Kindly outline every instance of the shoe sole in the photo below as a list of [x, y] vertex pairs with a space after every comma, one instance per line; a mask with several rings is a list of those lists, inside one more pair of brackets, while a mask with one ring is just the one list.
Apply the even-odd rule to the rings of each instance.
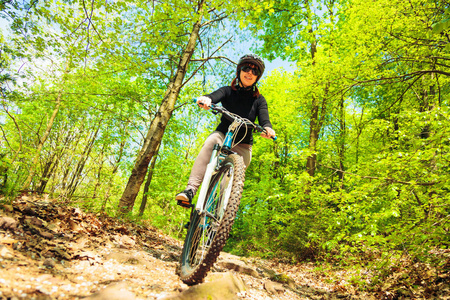
[[179, 202], [177, 204], [181, 206], [186, 208], [190, 208], [192, 205], [187, 197], [183, 195], [178, 195], [174, 198]]
[[184, 195], [178, 195], [174, 198], [177, 200], [179, 200], [185, 202], [189, 202], [189, 198]]

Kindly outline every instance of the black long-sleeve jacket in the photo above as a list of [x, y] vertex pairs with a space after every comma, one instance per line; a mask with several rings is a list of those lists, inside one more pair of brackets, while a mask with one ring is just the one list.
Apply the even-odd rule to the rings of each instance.
[[[254, 96], [252, 91], [246, 91], [241, 89], [235, 90], [230, 86], [226, 86], [221, 88], [208, 95], [204, 95], [211, 99], [214, 104], [221, 102], [223, 107], [227, 109], [227, 110], [240, 116], [248, 119], [253, 122], [258, 118], [258, 123], [263, 127], [268, 127], [273, 128], [269, 118], [268, 107], [266, 100], [262, 95]], [[245, 128], [241, 128], [236, 138], [236, 141], [242, 141], [239, 143], [249, 144], [253, 144], [253, 139], [252, 130], [247, 130], [247, 135]], [[231, 122], [222, 116], [221, 121], [216, 130], [226, 134], [226, 133]]]

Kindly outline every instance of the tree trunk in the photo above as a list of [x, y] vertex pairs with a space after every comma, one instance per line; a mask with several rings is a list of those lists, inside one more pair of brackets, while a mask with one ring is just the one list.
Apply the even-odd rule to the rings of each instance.
[[120, 149], [119, 151], [118, 158], [113, 166], [113, 170], [112, 170], [106, 190], [103, 203], [102, 204], [101, 211], [104, 212], [106, 208], [107, 203], [108, 203], [113, 182], [115, 174], [116, 174], [119, 168], [119, 165], [122, 159], [126, 142], [123, 140], [120, 144]]
[[63, 136], [65, 135], [60, 131], [55, 135], [57, 136], [56, 143], [57, 146], [52, 149], [52, 153], [51, 157], [47, 162], [45, 166], [41, 176], [41, 180], [39, 186], [37, 190], [40, 193], [44, 193], [48, 183], [53, 176], [54, 178], [57, 174], [57, 170], [64, 154], [64, 150], [67, 146], [71, 139], [70, 135]]
[[[311, 154], [307, 157], [306, 166], [306, 171], [311, 176], [315, 175], [317, 164], [317, 144], [319, 137], [325, 118], [327, 107], [328, 95], [330, 88], [330, 81], [324, 85], [324, 93], [320, 96], [312, 96], [310, 116], [309, 152]], [[316, 64], [315, 60], [317, 51], [317, 47], [319, 40], [315, 33], [314, 26], [314, 14], [311, 8], [312, 1], [308, 0], [304, 0], [306, 15], [305, 20], [310, 29], [309, 30], [309, 38], [311, 43], [310, 48], [311, 61], [313, 72]], [[329, 9], [331, 18], [334, 19], [333, 12]], [[331, 0], [328, 4], [331, 6], [335, 3]]]
[[345, 148], [346, 132], [345, 113], [345, 109], [344, 98], [342, 95], [340, 103], [340, 117], [339, 124], [340, 122], [339, 142], [338, 146], [339, 164], [339, 170], [340, 170], [338, 174], [339, 178], [339, 180], [341, 183], [341, 189], [343, 186], [344, 174], [345, 168], [344, 164], [345, 154]]
[[146, 182], [144, 188], [142, 200], [141, 205], [139, 211], [139, 216], [142, 216], [145, 210], [146, 205], [147, 203], [149, 187], [151, 183], [152, 178], [154, 169], [156, 162], [156, 160], [158, 156], [159, 147], [158, 145], [158, 149], [156, 151], [154, 156], [153, 156], [149, 172], [148, 173]]
[[57, 166], [59, 161], [57, 157], [57, 153], [55, 152], [50, 159], [46, 162], [41, 179], [39, 186], [37, 189], [38, 194], [39, 193], [43, 193], [49, 180]]
[[24, 190], [28, 189], [31, 183], [33, 178], [36, 171], [36, 166], [42, 150], [43, 146], [47, 139], [50, 134], [54, 122], [56, 118], [56, 116], [59, 111], [61, 103], [63, 89], [61, 89], [58, 94], [56, 101], [56, 105], [50, 118], [47, 124], [46, 130], [43, 136], [39, 141], [39, 143], [36, 152], [29, 170], [29, 174], [22, 187], [23, 191]]
[[[81, 142], [82, 138], [82, 134], [86, 131], [84, 122], [78, 132], [73, 134], [73, 137], [70, 136], [72, 133], [69, 132], [65, 141], [65, 147], [63, 148], [69, 149], [70, 144], [74, 144], [73, 145], [71, 150], [67, 150], [68, 156], [65, 160], [66, 164], [67, 165], [61, 166], [61, 170], [63, 174], [62, 178], [60, 181], [61, 184], [60, 193], [63, 198], [67, 193], [69, 177], [71, 172], [73, 168], [71, 162], [75, 160], [74, 158], [76, 155], [76, 149]], [[56, 185], [55, 188], [56, 190]]]
[[42, 149], [52, 129], [55, 120], [60, 108], [62, 100], [62, 95], [64, 90], [64, 86], [66, 81], [66, 76], [69, 72], [69, 67], [70, 63], [67, 63], [64, 73], [62, 82], [61, 86], [63, 87], [59, 91], [56, 101], [56, 105], [50, 118], [47, 124], [46, 130], [43, 136], [39, 141], [39, 143], [29, 171], [29, 174], [22, 187], [23, 191], [24, 190], [28, 189], [31, 183], [36, 171], [36, 166], [38, 162]]
[[183, 80], [187, 72], [187, 68], [195, 48], [201, 26], [201, 21], [203, 14], [203, 8], [204, 0], [199, 3], [198, 19], [194, 25], [187, 45], [183, 52], [175, 74], [169, 84], [164, 97], [157, 113], [152, 121], [143, 145], [137, 158], [126, 187], [120, 199], [118, 208], [120, 213], [126, 213], [131, 212], [134, 206], [135, 200], [138, 193], [147, 173], [149, 163], [154, 155], [162, 139], [166, 127], [171, 116], [179, 93], [183, 84]]
[[101, 126], [102, 120], [100, 120], [96, 131], [90, 138], [77, 165], [75, 172], [72, 177], [70, 183], [67, 188], [67, 192], [65, 196], [70, 198], [74, 193], [80, 181], [79, 179], [85, 166], [87, 160], [93, 147], [97, 137], [99, 131]]
[[318, 126], [319, 122], [318, 117], [319, 119], [319, 107], [317, 99], [313, 97], [311, 112], [310, 121], [309, 147], [310, 154], [307, 158], [307, 162], [306, 165], [307, 171], [310, 176], [314, 176], [315, 172], [316, 164], [317, 161], [316, 148], [317, 143], [319, 134], [319, 130]]
[[97, 173], [96, 183], [95, 183], [93, 192], [92, 199], [95, 199], [97, 196], [97, 192], [101, 185], [102, 176], [102, 172], [104, 163], [104, 154], [106, 146], [106, 144], [104, 144], [100, 153], [99, 164], [99, 165]]
[[[316, 96], [312, 96], [312, 102], [310, 120], [309, 150], [310, 154], [307, 158], [306, 166], [307, 172], [310, 176], [314, 176], [317, 160], [316, 147], [319, 135], [320, 128], [319, 125], [319, 101]], [[316, 37], [313, 30], [311, 25], [311, 29], [309, 31], [312, 40], [310, 48], [310, 53], [313, 67], [315, 64], [315, 55], [317, 51], [317, 44]], [[312, 14], [309, 1], [305, 1], [306, 8], [307, 14], [307, 19], [306, 21], [312, 24]]]
[[[434, 109], [435, 105], [434, 100], [436, 93], [434, 85], [430, 85], [424, 84], [423, 90], [422, 92], [419, 111], [421, 112], [430, 111]], [[420, 138], [425, 139], [431, 138], [430, 137], [430, 125], [426, 124], [422, 129], [420, 134]], [[432, 73], [431, 75], [431, 79], [433, 79], [434, 75]], [[425, 75], [423, 79], [425, 83]]]

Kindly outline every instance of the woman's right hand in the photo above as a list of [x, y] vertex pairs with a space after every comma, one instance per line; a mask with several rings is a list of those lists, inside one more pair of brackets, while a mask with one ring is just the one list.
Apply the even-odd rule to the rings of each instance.
[[203, 96], [201, 96], [197, 98], [197, 105], [198, 105], [204, 109], [207, 110], [209, 110], [210, 106], [212, 102], [212, 101], [209, 97]]

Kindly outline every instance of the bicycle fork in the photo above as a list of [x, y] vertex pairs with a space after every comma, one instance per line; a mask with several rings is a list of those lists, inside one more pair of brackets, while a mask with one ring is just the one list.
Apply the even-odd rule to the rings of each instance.
[[219, 157], [218, 152], [221, 148], [219, 144], [215, 144], [211, 155], [210, 161], [207, 166], [204, 177], [202, 183], [200, 191], [195, 210], [200, 214], [204, 212], [205, 203], [207, 191], [208, 191], [209, 183], [215, 170], [218, 165], [219, 161]]
[[215, 144], [211, 156], [210, 161], [207, 166], [204, 177], [202, 183], [200, 191], [195, 210], [200, 214], [207, 212], [205, 208], [206, 195], [208, 191], [209, 183], [215, 170], [219, 167], [220, 162], [225, 159], [225, 155], [221, 153], [224, 152], [227, 154], [231, 153], [231, 148], [233, 135], [236, 124], [233, 123], [230, 127], [231, 130], [228, 131], [226, 135], [222, 146], [219, 144]]

